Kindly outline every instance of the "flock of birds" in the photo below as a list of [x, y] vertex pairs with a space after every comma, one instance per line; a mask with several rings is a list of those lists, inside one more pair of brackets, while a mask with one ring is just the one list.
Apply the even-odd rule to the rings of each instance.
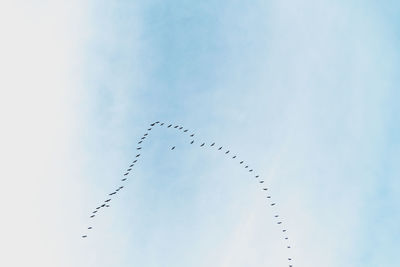
[[[123, 189], [125, 184], [132, 169], [138, 162], [141, 155], [140, 152], [142, 149], [142, 144], [149, 136], [150, 131], [157, 126], [169, 128], [179, 130], [186, 134], [189, 130], [179, 125], [167, 124], [157, 121], [150, 124], [150, 126], [145, 134], [141, 138], [138, 143], [138, 147], [136, 149], [138, 154], [135, 157], [135, 158], [124, 173], [121, 180], [122, 184], [109, 193], [107, 199], [105, 200], [98, 206], [93, 210], [90, 216], [91, 219], [95, 217], [100, 213], [102, 209], [110, 207], [110, 203], [113, 197], [119, 193], [119, 191]], [[200, 142], [200, 147], [206, 147], [209, 145], [210, 148], [217, 148], [216, 151], [221, 151], [229, 158], [234, 160], [238, 158], [237, 155], [233, 154], [230, 150], [223, 150], [224, 146], [217, 146], [215, 142], [208, 144], [204, 142]], [[258, 174], [254, 174], [254, 178], [258, 179], [258, 183], [262, 185], [261, 189], [267, 193], [266, 197], [270, 206], [275, 208], [276, 204], [272, 199], [268, 192], [268, 187], [263, 186], [265, 181]], [[286, 248], [289, 249], [291, 248], [287, 234], [287, 229], [283, 227], [282, 229], [283, 237], [286, 242]], [[242, 160], [237, 160], [239, 164], [243, 166], [250, 173], [255, 173], [255, 170], [250, 167]], [[277, 224], [283, 226], [283, 223], [279, 214], [275, 214], [274, 218]], [[194, 133], [190, 133], [189, 136], [191, 140], [189, 145], [194, 145], [195, 143]], [[289, 267], [293, 267], [293, 260], [290, 256], [288, 259]], [[87, 233], [81, 237], [83, 238], [87, 238]], [[86, 229], [91, 230], [94, 228], [90, 226]], [[171, 146], [171, 150], [175, 150], [175, 146]]]

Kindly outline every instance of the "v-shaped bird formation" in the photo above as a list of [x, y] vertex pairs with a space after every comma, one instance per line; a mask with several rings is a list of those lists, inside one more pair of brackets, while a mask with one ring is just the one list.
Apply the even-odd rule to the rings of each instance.
[[[227, 158], [231, 160], [235, 160], [245, 169], [257, 180], [259, 184], [263, 184], [265, 181], [258, 174], [254, 175], [255, 169], [249, 169], [249, 165], [241, 165], [246, 162], [243, 160], [237, 160], [237, 154], [232, 157], [229, 155], [230, 151], [229, 149], [223, 150], [224, 146], [214, 146], [217, 144], [213, 142], [209, 145], [204, 142], [197, 142], [201, 145], [198, 146], [203, 149], [206, 148], [213, 149], [217, 154], [221, 150]], [[124, 187], [123, 185], [119, 185], [110, 193], [108, 195], [107, 199], [93, 210], [89, 217], [92, 219], [100, 214], [102, 209], [110, 207], [110, 202], [112, 201], [112, 197], [116, 196]], [[150, 124], [150, 128], [148, 128], [146, 133], [141, 137], [138, 143], [139, 146], [135, 149], [139, 152], [143, 147], [142, 144], [149, 135], [149, 133], [155, 126], [162, 127], [165, 125], [167, 125], [162, 122], [157, 121]], [[283, 238], [286, 243], [286, 249], [291, 249], [291, 246], [289, 242], [289, 238], [287, 234], [287, 230], [284, 226], [284, 223], [278, 213], [274, 217], [276, 223], [282, 227], [281, 230], [283, 234]], [[124, 173], [121, 180], [122, 184], [125, 184], [128, 180], [128, 176], [139, 159], [142, 154], [138, 153], [135, 158]], [[276, 209], [276, 204], [269, 193], [269, 188], [262, 185], [261, 189], [267, 193], [266, 200], [267, 198], [267, 202], [271, 208]], [[181, 131], [186, 134], [189, 130], [184, 128], [183, 126], [170, 124], [164, 128], [168, 129], [169, 128], [173, 130]], [[191, 139], [188, 145], [194, 145], [197, 143], [194, 138], [195, 134], [193, 133], [187, 136]], [[293, 258], [288, 256], [289, 267], [293, 267]], [[86, 230], [91, 230], [94, 228], [90, 225]], [[89, 236], [85, 233], [81, 238], [86, 238]], [[176, 146], [172, 146], [170, 150], [175, 150]]]

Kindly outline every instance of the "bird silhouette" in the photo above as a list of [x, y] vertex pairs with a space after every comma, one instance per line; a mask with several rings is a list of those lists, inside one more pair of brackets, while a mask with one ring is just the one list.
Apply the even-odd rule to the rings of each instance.
[[175, 146], [174, 146], [170, 149], [173, 150], [175, 149]]
[[214, 143], [213, 143], [209, 146], [214, 146], [216, 144]]
[[227, 154], [230, 152], [230, 151], [229, 150], [224, 153]]
[[202, 147], [206, 144], [204, 143], [203, 143], [199, 146]]
[[189, 131], [187, 130], [187, 129], [183, 131], [185, 132]]
[[189, 143], [192, 144], [194, 143], [194, 140], [193, 140]]
[[168, 125], [168, 129], [169, 128], [173, 125], [169, 124], [171, 125]]

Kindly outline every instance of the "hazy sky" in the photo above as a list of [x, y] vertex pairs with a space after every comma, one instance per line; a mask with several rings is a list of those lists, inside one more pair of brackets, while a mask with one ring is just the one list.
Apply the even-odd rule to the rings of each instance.
[[[399, 265], [396, 255], [400, 249], [400, 106], [399, 74], [400, 64], [399, 21], [400, 4], [395, 1], [247, 1], [88, 1], [6, 1], [0, 2], [0, 158], [0, 198], [2, 205], [0, 216], [0, 266], [94, 266], [172, 266], [176, 267], [201, 266], [232, 267], [287, 266], [287, 256], [294, 257], [294, 266], [314, 267], [394, 267]], [[156, 120], [180, 124], [194, 131], [199, 141], [217, 142], [243, 158], [264, 177], [291, 237], [293, 248], [289, 254], [259, 184], [240, 167], [217, 152], [188, 145], [188, 138], [171, 131], [156, 129], [147, 141], [143, 154], [125, 189], [93, 224], [94, 229], [86, 240], [80, 237], [90, 222], [88, 213], [115, 188], [135, 154], [136, 143], [149, 124]]]

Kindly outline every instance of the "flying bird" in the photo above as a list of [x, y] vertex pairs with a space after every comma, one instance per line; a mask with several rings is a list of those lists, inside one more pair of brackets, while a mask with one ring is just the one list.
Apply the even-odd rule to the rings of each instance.
[[144, 136], [147, 136], [148, 134], [149, 133], [145, 133]]
[[129, 173], [128, 172], [123, 175], [125, 176], [129, 174]]
[[252, 172], [253, 170], [254, 169], [250, 169], [249, 172]]
[[217, 150], [221, 150], [222, 149], [222, 145], [221, 147]]
[[104, 201], [107, 202], [111, 201], [111, 199], [107, 199], [107, 200]]
[[283, 229], [285, 230], [282, 230], [282, 232], [286, 232], [288, 230]]
[[143, 141], [139, 141], [138, 144], [141, 144], [142, 142]]
[[193, 140], [189, 143], [192, 144], [194, 143], [194, 140]]
[[106, 207], [110, 207], [110, 205], [106, 205]]
[[206, 144], [204, 143], [202, 143], [201, 146], [202, 147]]
[[174, 146], [170, 149], [173, 150], [175, 149], [175, 146]]
[[191, 134], [190, 137], [193, 137], [194, 135], [195, 134]]
[[235, 159], [236, 157], [236, 155], [231, 158]]
[[224, 153], [227, 154], [230, 152], [230, 151], [229, 150]]
[[187, 130], [187, 129], [183, 131], [185, 132], [189, 131]]
[[267, 188], [263, 188], [264, 191], [267, 191], [269, 189]]
[[257, 178], [259, 178], [259, 175], [254, 176]]
[[277, 222], [277, 224], [282, 224], [282, 222]]
[[240, 164], [243, 164], [244, 161], [241, 161]]
[[142, 148], [143, 147], [138, 147], [137, 150], [141, 150]]
[[178, 128], [180, 126], [177, 125], [173, 128]]
[[214, 143], [213, 143], [209, 146], [214, 146], [216, 144]]
[[136, 163], [137, 161], [138, 160], [134, 160], [133, 163]]
[[105, 207], [105, 204], [102, 204], [101, 207]]
[[273, 216], [277, 218], [280, 216], [278, 215]]
[[91, 215], [90, 218], [96, 217], [95, 216], [95, 215]]
[[262, 181], [259, 181], [259, 183], [264, 183], [263, 179]]
[[163, 123], [159, 124], [162, 126], [165, 124]]
[[135, 165], [133, 164], [132, 164], [128, 167], [133, 167]]
[[271, 196], [267, 196], [267, 198], [271, 198]]
[[153, 126], [151, 127], [155, 126], [155, 123], [153, 123], [149, 125]]
[[133, 168], [129, 168], [128, 170], [127, 168], [127, 171], [131, 171], [132, 169]]
[[179, 130], [183, 129], [183, 127], [180, 127]]
[[88, 235], [83, 235], [82, 238], [86, 238], [87, 236]]
[[271, 203], [271, 207], [272, 206], [276, 205], [276, 203]]
[[149, 131], [153, 128], [149, 128], [147, 130]]
[[89, 230], [93, 228], [92, 227], [88, 227]]
[[96, 210], [92, 212], [93, 214], [97, 213], [98, 210]]
[[136, 158], [140, 156], [140, 154], [138, 154], [137, 153]]
[[168, 125], [168, 129], [169, 128], [173, 125], [169, 124], [171, 125]]
[[246, 165], [245, 168], [248, 168], [250, 166]]
[[125, 178], [120, 181], [126, 181], [128, 179], [126, 178]]

